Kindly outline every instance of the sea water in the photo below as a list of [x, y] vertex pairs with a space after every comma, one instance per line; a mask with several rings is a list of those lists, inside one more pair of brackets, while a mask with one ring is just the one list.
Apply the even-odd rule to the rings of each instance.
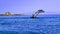
[[30, 16], [0, 16], [0, 34], [60, 34], [60, 16], [58, 15], [47, 15], [43, 16], [39, 16], [35, 18], [30, 18]]

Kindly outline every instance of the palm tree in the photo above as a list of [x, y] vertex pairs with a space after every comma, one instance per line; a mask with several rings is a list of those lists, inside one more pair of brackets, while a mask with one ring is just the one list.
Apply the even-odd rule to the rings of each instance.
[[31, 18], [35, 18], [39, 13], [44, 13], [46, 11], [44, 11], [41, 9], [36, 12], [35, 13], [34, 15], [33, 13]]

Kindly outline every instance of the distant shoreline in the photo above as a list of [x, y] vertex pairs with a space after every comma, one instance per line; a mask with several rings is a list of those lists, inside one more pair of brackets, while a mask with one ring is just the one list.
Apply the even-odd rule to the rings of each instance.
[[[4, 14], [0, 14], [0, 16], [31, 16], [33, 14], [27, 15], [29, 14], [7, 14], [9, 15]], [[45, 15], [43, 16], [48, 15], [60, 15], [60, 14], [40, 14], [37, 16]]]
[[10, 15], [0, 14], [0, 16], [26, 16], [23, 14], [12, 14]]

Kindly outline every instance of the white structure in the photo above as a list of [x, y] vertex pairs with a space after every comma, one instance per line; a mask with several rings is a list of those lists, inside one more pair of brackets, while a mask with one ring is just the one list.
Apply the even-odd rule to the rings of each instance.
[[5, 14], [3, 15], [9, 16], [12, 14], [9, 12], [5, 12]]

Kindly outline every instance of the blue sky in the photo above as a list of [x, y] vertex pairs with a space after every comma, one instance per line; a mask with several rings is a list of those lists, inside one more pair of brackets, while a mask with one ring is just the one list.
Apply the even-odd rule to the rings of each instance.
[[3, 13], [9, 11], [13, 13], [15, 13], [26, 14], [30, 15], [37, 11], [38, 9], [42, 9], [46, 12], [41, 14], [59, 14], [60, 12], [60, 0], [0, 0], [0, 13]]

